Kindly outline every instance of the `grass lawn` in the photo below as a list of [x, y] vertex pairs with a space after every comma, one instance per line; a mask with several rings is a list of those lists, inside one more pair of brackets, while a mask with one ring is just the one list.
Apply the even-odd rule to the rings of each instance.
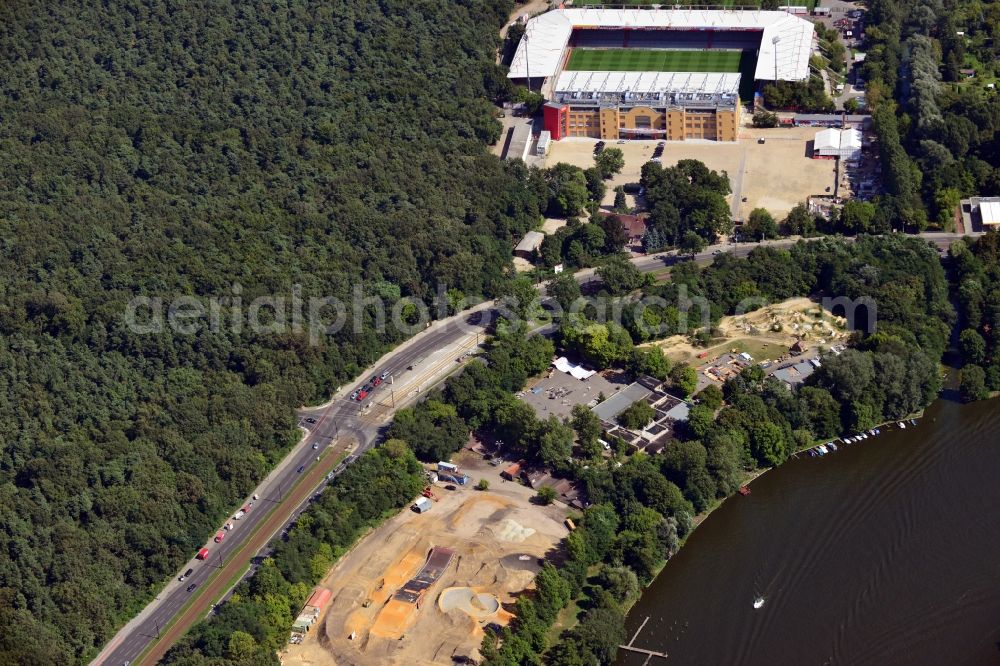
[[741, 59], [743, 55], [742, 51], [712, 50], [708, 51], [692, 50], [624, 49], [600, 49], [578, 48], [573, 50], [565, 69], [569, 71], [651, 71], [674, 72], [716, 72], [735, 73], [740, 71]]

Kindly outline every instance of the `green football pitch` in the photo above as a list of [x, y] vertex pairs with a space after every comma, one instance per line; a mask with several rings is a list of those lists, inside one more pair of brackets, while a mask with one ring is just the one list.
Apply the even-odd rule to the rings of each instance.
[[569, 71], [652, 71], [675, 72], [718, 72], [735, 73], [740, 71], [742, 51], [712, 50], [707, 51], [695, 50], [608, 49], [577, 48], [573, 50], [565, 69]]

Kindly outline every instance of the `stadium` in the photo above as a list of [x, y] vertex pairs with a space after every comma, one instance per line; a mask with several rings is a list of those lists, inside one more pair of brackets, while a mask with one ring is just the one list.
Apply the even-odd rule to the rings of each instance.
[[509, 78], [525, 82], [545, 96], [544, 125], [554, 141], [566, 137], [589, 137], [603, 139], [698, 139], [736, 141], [744, 103], [749, 102], [760, 81], [799, 81], [809, 77], [809, 58], [812, 46], [813, 24], [784, 11], [667, 9], [555, 9], [529, 20], [510, 66]]

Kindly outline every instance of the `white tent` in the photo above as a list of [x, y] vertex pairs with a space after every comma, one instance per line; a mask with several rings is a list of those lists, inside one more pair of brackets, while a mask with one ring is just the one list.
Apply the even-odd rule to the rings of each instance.
[[569, 374], [580, 381], [588, 379], [597, 372], [593, 370], [588, 370], [579, 365], [572, 364], [566, 357], [560, 357], [554, 361], [552, 365], [562, 372]]
[[856, 160], [860, 155], [862, 145], [861, 132], [856, 129], [841, 129], [829, 128], [817, 133], [814, 140], [814, 155], [825, 157], [839, 157], [846, 160]]

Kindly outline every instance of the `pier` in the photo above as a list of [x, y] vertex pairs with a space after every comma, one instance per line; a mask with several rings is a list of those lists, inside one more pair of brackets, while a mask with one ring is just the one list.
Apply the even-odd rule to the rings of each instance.
[[619, 648], [620, 649], [646, 655], [643, 666], [647, 666], [654, 657], [658, 657], [663, 659], [667, 659], [667, 653], [634, 647], [633, 644], [649, 620], [650, 616], [647, 616], [635, 633], [627, 645], [620, 645]]

